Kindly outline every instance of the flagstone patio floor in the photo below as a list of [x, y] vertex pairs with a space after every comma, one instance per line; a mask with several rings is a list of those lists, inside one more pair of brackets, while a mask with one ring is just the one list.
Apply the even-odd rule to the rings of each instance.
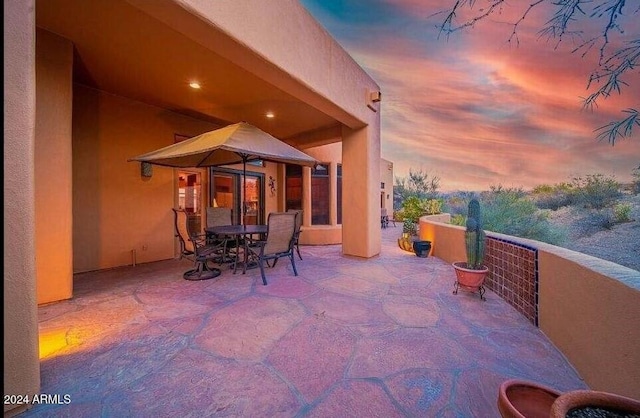
[[75, 275], [73, 299], [38, 307], [41, 347], [41, 394], [60, 395], [54, 403], [36, 405], [20, 417], [227, 417], [498, 417], [496, 399], [500, 382], [512, 378], [531, 380], [563, 391], [587, 387], [578, 374], [542, 332], [491, 291], [486, 292], [486, 302], [468, 291], [452, 294], [455, 272], [449, 264], [435, 257], [420, 258], [399, 248], [396, 241], [402, 230], [400, 225], [382, 230], [382, 254], [369, 260], [341, 255], [341, 246], [301, 246], [302, 260], [296, 259], [299, 276], [294, 276], [289, 261], [282, 258], [274, 269], [267, 269], [268, 286], [262, 285], [258, 268], [238, 275], [226, 270], [216, 279], [198, 282], [184, 281], [181, 274], [192, 266], [189, 260], [170, 260]]

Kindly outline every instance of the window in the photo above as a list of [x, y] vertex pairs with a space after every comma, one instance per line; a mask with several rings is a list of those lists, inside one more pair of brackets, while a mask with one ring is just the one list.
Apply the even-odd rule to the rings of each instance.
[[330, 192], [329, 165], [325, 164], [318, 164], [312, 171], [311, 185], [312, 187], [311, 193], [312, 219], [312, 225], [328, 225], [330, 222]]
[[338, 163], [337, 168], [337, 223], [342, 225], [342, 165]]
[[200, 192], [201, 188], [200, 173], [180, 172], [178, 174], [178, 207], [188, 213], [200, 214]]
[[286, 165], [286, 186], [285, 190], [286, 210], [292, 209], [301, 210], [302, 208], [302, 167], [295, 165]]

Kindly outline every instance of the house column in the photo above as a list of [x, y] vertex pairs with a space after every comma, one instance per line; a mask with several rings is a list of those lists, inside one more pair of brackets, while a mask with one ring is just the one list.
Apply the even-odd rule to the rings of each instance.
[[343, 126], [342, 131], [342, 160], [343, 164], [342, 177], [343, 186], [342, 231], [343, 253], [347, 255], [351, 255], [369, 258], [379, 254], [381, 249], [381, 231], [379, 219], [380, 213], [380, 170], [379, 112], [370, 125], [359, 129], [353, 129]]
[[330, 214], [329, 223], [334, 226], [338, 224], [337, 217], [337, 172], [338, 162], [332, 161], [329, 168], [329, 202]]
[[46, 31], [37, 29], [36, 69], [36, 96], [35, 173], [36, 177], [35, 192], [36, 227], [37, 233], [36, 237], [37, 299], [38, 304], [53, 302], [71, 298], [73, 289], [72, 199], [72, 88], [73, 45], [70, 41]]
[[310, 226], [312, 218], [312, 203], [311, 198], [312, 194], [311, 177], [311, 168], [304, 166], [302, 169], [302, 190], [303, 195], [302, 199], [303, 219], [303, 226]]
[[[5, 240], [4, 253], [4, 394], [37, 394], [40, 390], [40, 376], [36, 290], [35, 235], [35, 175], [34, 164], [36, 85], [35, 62], [35, 0], [14, 0], [4, 2], [4, 50], [5, 54], [4, 127], [4, 197], [5, 230], [4, 235]], [[5, 405], [4, 412], [14, 414], [26, 409], [25, 405]]]

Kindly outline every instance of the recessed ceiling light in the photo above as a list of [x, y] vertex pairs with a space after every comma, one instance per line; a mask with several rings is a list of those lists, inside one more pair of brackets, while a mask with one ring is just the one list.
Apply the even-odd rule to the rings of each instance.
[[268, 112], [264, 115], [268, 118], [274, 118], [275, 116], [276, 115], [272, 112]]
[[193, 81], [189, 83], [189, 86], [194, 89], [200, 89], [201, 87], [201, 86], [198, 82], [194, 81]]

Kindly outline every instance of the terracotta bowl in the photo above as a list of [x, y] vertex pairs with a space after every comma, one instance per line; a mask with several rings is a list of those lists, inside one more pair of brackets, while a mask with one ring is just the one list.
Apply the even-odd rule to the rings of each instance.
[[577, 390], [567, 392], [563, 394], [555, 400], [551, 408], [550, 418], [566, 418], [566, 416], [572, 409], [586, 406], [597, 407], [614, 410], [620, 413], [633, 414], [640, 415], [640, 401], [614, 394], [605, 392], [586, 390]]
[[559, 391], [534, 383], [521, 380], [507, 380], [501, 384], [498, 397], [498, 408], [503, 418], [549, 418], [552, 405], [561, 394]]

